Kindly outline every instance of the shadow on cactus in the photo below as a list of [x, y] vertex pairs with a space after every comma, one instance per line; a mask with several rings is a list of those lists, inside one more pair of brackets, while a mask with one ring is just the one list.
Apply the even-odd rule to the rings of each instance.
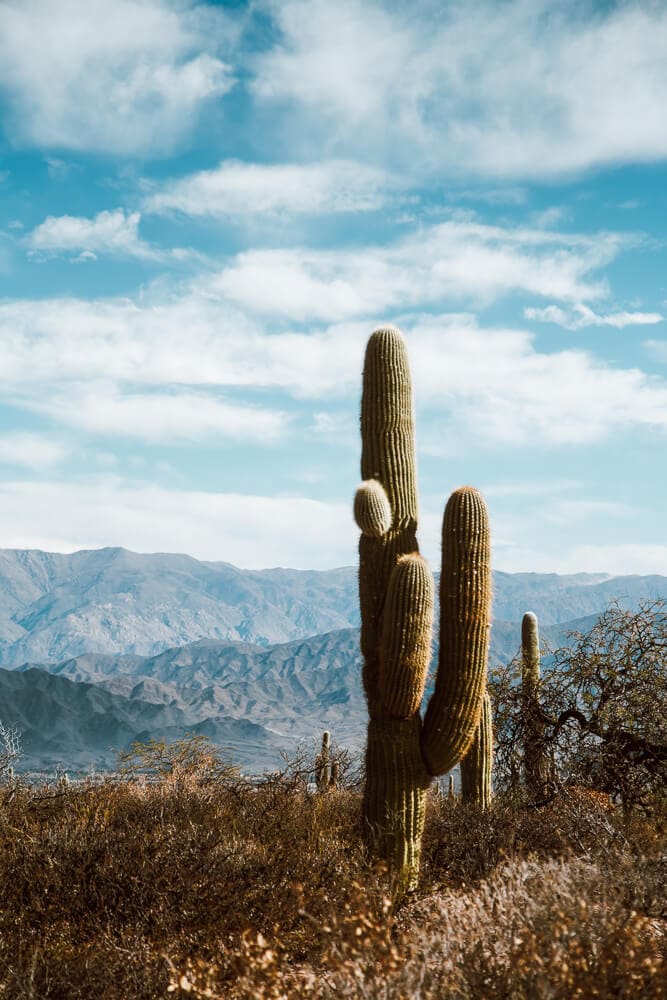
[[468, 486], [454, 491], [445, 508], [442, 531], [441, 610], [439, 656], [435, 687], [422, 723], [420, 711], [430, 659], [435, 598], [433, 574], [419, 552], [416, 535], [418, 511], [412, 386], [406, 346], [400, 331], [391, 326], [374, 331], [366, 348], [361, 409], [362, 481], [354, 500], [355, 519], [361, 531], [359, 546], [359, 584], [364, 687], [369, 711], [364, 808], [365, 831], [371, 848], [391, 866], [397, 896], [417, 886], [427, 790], [432, 778], [447, 773], [470, 753], [466, 773], [470, 798], [484, 804], [490, 793], [491, 736], [488, 711], [483, 715], [486, 686], [491, 599], [490, 544], [487, 509], [479, 492]]

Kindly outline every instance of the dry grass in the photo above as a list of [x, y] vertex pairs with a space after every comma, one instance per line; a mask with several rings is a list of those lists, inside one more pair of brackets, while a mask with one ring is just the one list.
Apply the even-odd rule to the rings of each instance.
[[0, 809], [0, 996], [12, 998], [118, 998], [197, 997], [269, 999], [282, 997], [485, 998], [665, 997], [665, 872], [662, 838], [656, 822], [629, 821], [585, 801], [561, 799], [542, 812], [500, 800], [484, 815], [458, 801], [431, 799], [420, 892], [392, 913], [386, 877], [365, 857], [359, 839], [360, 802], [353, 790], [311, 795], [287, 776], [255, 789], [230, 772], [213, 775], [191, 768], [148, 784], [137, 779], [53, 790], [4, 789]]

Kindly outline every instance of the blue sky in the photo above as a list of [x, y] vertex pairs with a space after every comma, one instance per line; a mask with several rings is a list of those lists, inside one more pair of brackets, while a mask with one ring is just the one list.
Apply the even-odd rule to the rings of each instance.
[[366, 337], [380, 323], [398, 323], [408, 340], [415, 381], [423, 551], [437, 563], [440, 517], [450, 491], [465, 482], [482, 488], [491, 509], [495, 567], [509, 571], [667, 573], [667, 271], [667, 6], [662, 3], [372, 3], [365, 0], [262, 0], [219, 4], [169, 0], [4, 0], [0, 4], [0, 546], [62, 550], [120, 544], [141, 551], [180, 551], [246, 566], [330, 567], [355, 562], [357, 532], [350, 513], [359, 465], [358, 416], [361, 365]]

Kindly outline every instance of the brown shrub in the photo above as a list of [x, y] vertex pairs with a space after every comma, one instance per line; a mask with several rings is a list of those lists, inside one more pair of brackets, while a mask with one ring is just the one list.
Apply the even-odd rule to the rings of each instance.
[[392, 914], [387, 878], [367, 860], [359, 838], [360, 804], [356, 791], [310, 794], [293, 774], [278, 775], [255, 787], [232, 772], [188, 767], [162, 770], [151, 783], [140, 777], [55, 789], [14, 787], [0, 808], [0, 995], [12, 998], [113, 998], [202, 997], [271, 1000], [282, 997], [525, 997], [661, 997], [666, 872], [658, 823], [605, 813], [595, 802], [558, 800], [538, 811], [501, 797], [484, 813], [457, 800], [432, 798], [427, 825], [422, 884], [417, 895]]

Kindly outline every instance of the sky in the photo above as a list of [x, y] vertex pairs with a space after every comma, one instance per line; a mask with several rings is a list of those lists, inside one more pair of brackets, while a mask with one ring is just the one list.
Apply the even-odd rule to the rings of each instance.
[[186, 0], [0, 0], [0, 546], [64, 551], [118, 544], [141, 552], [170, 551], [252, 567], [326, 568], [355, 563], [358, 534], [350, 510], [359, 475], [359, 399], [364, 346], [374, 327], [393, 322], [405, 333], [414, 376], [422, 551], [438, 568], [440, 519], [448, 495], [462, 483], [479, 487], [490, 506], [494, 567], [507, 571], [667, 574], [667, 3], [525, 0], [483, 2], [296, 0], [207, 3]]

